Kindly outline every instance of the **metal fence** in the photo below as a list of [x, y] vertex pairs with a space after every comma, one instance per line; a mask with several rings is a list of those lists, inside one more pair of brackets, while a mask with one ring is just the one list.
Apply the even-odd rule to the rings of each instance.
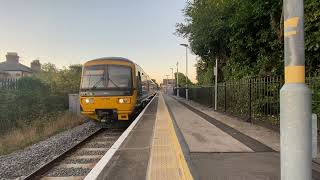
[[12, 90], [17, 88], [17, 79], [0, 79], [0, 89], [8, 90]]
[[[278, 128], [280, 123], [280, 103], [279, 99], [280, 95], [280, 90], [284, 82], [282, 77], [265, 77], [261, 78], [247, 78], [226, 82], [218, 83], [218, 88], [217, 107], [218, 111], [224, 112], [243, 119], [250, 122], [267, 125], [266, 126]], [[214, 86], [208, 86], [206, 87], [193, 87], [189, 88], [189, 99], [209, 107], [214, 107]], [[313, 112], [320, 116], [320, 77], [311, 77], [306, 79], [306, 82], [312, 91], [312, 104]], [[185, 88], [180, 88], [179, 93], [180, 96], [185, 98]]]

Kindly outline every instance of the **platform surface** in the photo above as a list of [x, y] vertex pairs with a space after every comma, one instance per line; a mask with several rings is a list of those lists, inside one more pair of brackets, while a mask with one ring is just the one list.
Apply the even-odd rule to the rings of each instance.
[[150, 149], [152, 140], [154, 126], [158, 104], [158, 97], [155, 97], [151, 104], [147, 108], [144, 114], [136, 125], [122, 144], [117, 152], [113, 156], [110, 161], [104, 169], [100, 179], [106, 179], [129, 180], [142, 180], [146, 178], [147, 171], [150, 153]]
[[172, 111], [175, 119], [189, 147], [190, 152], [252, 152], [254, 151], [247, 146], [218, 128], [214, 125], [205, 120], [195, 113], [187, 109], [177, 101], [171, 98], [167, 97], [166, 100], [168, 105]]
[[[138, 180], [145, 179], [152, 180], [157, 179], [161, 180], [174, 179], [233, 180], [275, 180], [280, 179], [280, 163], [279, 146], [277, 140], [277, 135], [265, 129], [243, 122], [239, 122], [222, 115], [220, 115], [208, 109], [205, 110], [189, 101], [159, 93], [150, 104], [141, 118], [124, 141], [105, 168], [103, 174], [103, 179]], [[259, 130], [265, 132], [263, 135]]]
[[173, 125], [173, 122], [171, 118], [163, 98], [162, 94], [159, 94], [158, 107], [154, 129], [154, 134], [152, 140], [151, 151], [148, 168], [147, 177], [148, 180], [163, 180], [161, 179], [170, 180], [189, 180], [193, 179], [190, 172], [185, 159]]
[[[165, 97], [168, 107], [173, 117], [177, 124], [177, 129], [181, 130], [182, 137], [179, 139], [186, 142], [189, 153], [190, 161], [190, 165], [193, 169], [194, 175], [197, 179], [238, 180], [254, 180], [258, 179], [265, 180], [275, 180], [280, 179], [280, 157], [278, 153], [266, 145], [254, 139], [211, 117], [201, 114], [193, 108], [193, 111], [174, 98], [165, 95]], [[194, 132], [201, 134], [202, 140], [206, 139], [207, 142], [203, 142], [202, 148], [197, 147], [192, 148], [200, 143], [197, 138], [190, 138]], [[212, 134], [220, 133], [220, 131], [224, 132], [223, 136], [216, 136]], [[202, 126], [206, 124], [206, 129]], [[220, 148], [215, 148], [214, 146], [218, 146]]]
[[190, 172], [182, 151], [173, 126], [173, 122], [165, 104], [163, 96], [160, 94], [150, 103], [142, 117], [122, 144], [117, 152], [113, 156], [110, 161], [104, 169], [103, 175], [99, 176], [102, 179], [140, 180], [144, 179], [155, 180], [157, 179], [162, 180], [170, 180], [168, 179], [177, 180], [189, 180], [193, 179]]

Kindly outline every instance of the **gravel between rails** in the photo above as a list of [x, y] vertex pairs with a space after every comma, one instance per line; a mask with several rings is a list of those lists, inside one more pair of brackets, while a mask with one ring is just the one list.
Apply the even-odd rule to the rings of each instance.
[[79, 156], [80, 155], [103, 155], [109, 150], [107, 149], [104, 151], [79, 151], [74, 154], [77, 155]]
[[92, 163], [96, 163], [101, 159], [99, 158], [97, 159], [67, 159], [63, 161], [64, 163], [69, 164], [81, 164]]
[[26, 148], [22, 150], [17, 151], [7, 155], [0, 156], [0, 179], [10, 179], [23, 178], [54, 158], [78, 142], [84, 139], [89, 135], [100, 128], [93, 122], [90, 121], [66, 131], [60, 133], [40, 142]]
[[[54, 167], [48, 171], [44, 174], [43, 173], [43, 177], [49, 177], [56, 176], [54, 177], [71, 176], [80, 176], [87, 175], [88, 173], [88, 169], [92, 169], [90, 167], [72, 168], [68, 167], [68, 165], [94, 164], [95, 164], [101, 159], [99, 158], [95, 158], [91, 157], [90, 159], [82, 159], [78, 156], [76, 156], [80, 153], [78, 152], [84, 149], [82, 148], [101, 148], [106, 149], [105, 153], [106, 152], [120, 136], [126, 128], [112, 128], [104, 131], [98, 134], [94, 137], [80, 146], [77, 151], [73, 152], [70, 153], [67, 158], [64, 158], [63, 160], [56, 163], [56, 167]], [[99, 139], [106, 139], [103, 141], [98, 141], [96, 140], [101, 140]], [[78, 159], [71, 159], [75, 157], [80, 158]], [[91, 152], [87, 150], [89, 149], [83, 151], [89, 152]]]
[[54, 170], [47, 174], [49, 176], [57, 177], [62, 176], [85, 176], [92, 170], [90, 169], [74, 168], [65, 169], [61, 168], [58, 168]]

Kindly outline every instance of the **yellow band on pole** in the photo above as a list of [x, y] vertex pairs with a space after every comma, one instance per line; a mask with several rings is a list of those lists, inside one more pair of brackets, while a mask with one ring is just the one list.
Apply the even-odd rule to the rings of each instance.
[[294, 35], [298, 34], [297, 33], [296, 31], [288, 31], [290, 32], [285, 32], [284, 35], [286, 37]]
[[299, 21], [299, 17], [292, 17], [294, 18], [290, 18], [284, 21], [284, 26], [285, 28], [290, 27], [297, 27]]
[[285, 83], [305, 83], [305, 66], [288, 66], [286, 67], [285, 68]]

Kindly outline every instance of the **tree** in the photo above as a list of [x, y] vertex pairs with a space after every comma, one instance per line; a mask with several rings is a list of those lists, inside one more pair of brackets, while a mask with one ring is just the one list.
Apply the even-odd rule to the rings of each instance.
[[[214, 68], [213, 63], [210, 63], [203, 61], [200, 60], [196, 65], [196, 71], [197, 75], [196, 78], [198, 82], [197, 84], [200, 85], [212, 85], [214, 81], [213, 68]], [[220, 76], [217, 77], [221, 78]]]
[[320, 4], [318, 0], [306, 0], [305, 3], [305, 36], [306, 56], [306, 60], [307, 72], [309, 75], [313, 75], [317, 73], [320, 73], [320, 59], [319, 61], [320, 55]]
[[[186, 77], [183, 73], [179, 72], [178, 75], [178, 84], [179, 82], [178, 86], [181, 87], [185, 87], [186, 81]], [[187, 80], [188, 84], [188, 86], [193, 86], [194, 84], [190, 81], [189, 77]], [[174, 73], [174, 76], [177, 83], [177, 73]]]
[[81, 75], [82, 69], [82, 65], [71, 65], [67, 68], [64, 67], [63, 69], [57, 69], [55, 65], [53, 64], [47, 63], [49, 64], [44, 64], [41, 71], [35, 74], [34, 76], [39, 79], [50, 87], [50, 91], [56, 94], [62, 95], [66, 95], [70, 93], [77, 93], [79, 90]]
[[[197, 78], [199, 83], [211, 84], [213, 78], [212, 69], [216, 57], [219, 62], [219, 80], [237, 79], [246, 76], [255, 76], [278, 75], [283, 74], [283, 58], [283, 20], [282, 1], [274, 0], [245, 0], [241, 1], [235, 0], [196, 0], [188, 2], [184, 10], [185, 22], [177, 24], [176, 34], [188, 39], [191, 45], [192, 51], [202, 58], [197, 65]], [[320, 45], [319, 30], [320, 4], [315, 0], [305, 0], [306, 14], [305, 16], [306, 20], [305, 26], [306, 34], [306, 56], [307, 72], [314, 72], [320, 67], [320, 52], [319, 43]]]

